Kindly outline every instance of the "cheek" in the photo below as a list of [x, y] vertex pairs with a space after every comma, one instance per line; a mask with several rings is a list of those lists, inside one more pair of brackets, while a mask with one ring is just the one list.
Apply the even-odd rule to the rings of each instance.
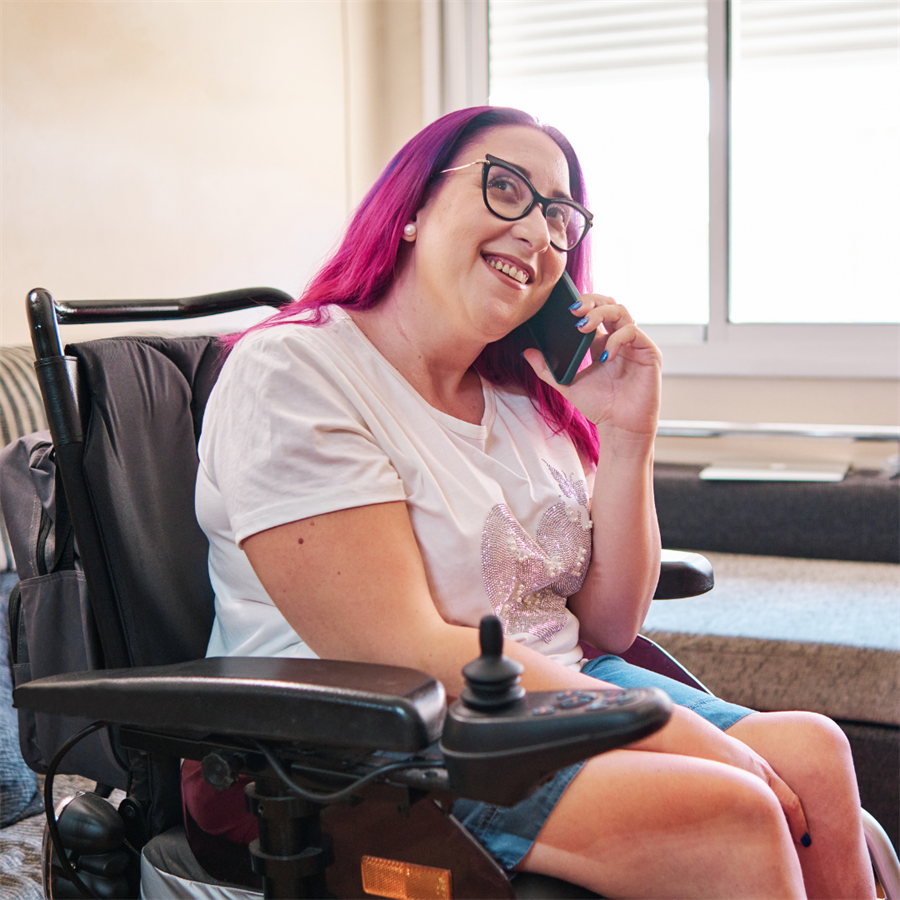
[[551, 279], [554, 285], [562, 275], [565, 270], [567, 259], [567, 254], [560, 254], [551, 248], [549, 252], [554, 253], [555, 257], [552, 264], [548, 267], [548, 271], [551, 275]]

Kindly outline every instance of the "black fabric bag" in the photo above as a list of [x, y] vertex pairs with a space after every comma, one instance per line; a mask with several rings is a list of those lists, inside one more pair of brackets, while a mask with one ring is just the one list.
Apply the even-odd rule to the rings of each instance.
[[[0, 496], [19, 579], [10, 596], [8, 610], [11, 666], [16, 687], [33, 679], [56, 674], [102, 668], [101, 655], [97, 633], [57, 467], [50, 433], [42, 430], [15, 440], [0, 453]], [[18, 710], [20, 749], [29, 768], [44, 774], [57, 749], [90, 722], [73, 717], [54, 716]], [[59, 770], [89, 777], [104, 785], [127, 788], [127, 775], [116, 759], [105, 730], [77, 744], [65, 758]]]

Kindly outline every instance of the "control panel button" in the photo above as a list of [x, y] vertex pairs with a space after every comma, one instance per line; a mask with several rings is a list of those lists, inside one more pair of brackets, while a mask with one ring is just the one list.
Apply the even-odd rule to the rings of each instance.
[[600, 696], [589, 705], [588, 709], [593, 711], [602, 709], [607, 708], [610, 704], [610, 699], [604, 696]]
[[579, 692], [559, 701], [559, 706], [564, 709], [570, 709], [584, 706], [590, 703], [594, 700], [594, 696], [590, 694]]
[[626, 689], [613, 698], [613, 702], [617, 705], [621, 706], [632, 702], [636, 695], [636, 691], [633, 689]]
[[532, 711], [532, 715], [537, 716], [543, 716], [552, 715], [556, 711], [554, 706], [550, 705], [544, 705], [534, 708]]

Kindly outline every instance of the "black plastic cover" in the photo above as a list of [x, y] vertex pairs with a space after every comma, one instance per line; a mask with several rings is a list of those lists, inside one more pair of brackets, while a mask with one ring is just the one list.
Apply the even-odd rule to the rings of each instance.
[[237, 738], [286, 741], [309, 747], [333, 746], [407, 752], [421, 751], [439, 738], [442, 730], [446, 706], [443, 686], [431, 677], [413, 669], [329, 660], [231, 657], [204, 659], [164, 666], [81, 672], [39, 679], [20, 686], [14, 693], [15, 705], [46, 713], [71, 715], [174, 734], [225, 734]]
[[699, 596], [708, 592], [714, 587], [714, 576], [711, 564], [702, 554], [680, 551], [662, 550], [660, 578], [654, 596], [655, 600], [678, 599]]

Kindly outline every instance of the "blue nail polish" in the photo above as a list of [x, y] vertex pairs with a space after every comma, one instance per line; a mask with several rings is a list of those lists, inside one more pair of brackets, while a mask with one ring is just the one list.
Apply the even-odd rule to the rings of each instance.
[[588, 317], [584, 317], [582, 318], [576, 322], [576, 327], [581, 327], [587, 324], [588, 320]]
[[808, 833], [805, 833], [801, 839], [801, 844], [805, 847], [809, 847], [811, 844], [811, 839]]
[[569, 308], [569, 310], [574, 311], [581, 307], [582, 304], [580, 300], [576, 300]]
[[599, 360], [600, 363], [604, 363], [608, 358], [608, 355], [609, 357], [608, 351], [604, 350]]

